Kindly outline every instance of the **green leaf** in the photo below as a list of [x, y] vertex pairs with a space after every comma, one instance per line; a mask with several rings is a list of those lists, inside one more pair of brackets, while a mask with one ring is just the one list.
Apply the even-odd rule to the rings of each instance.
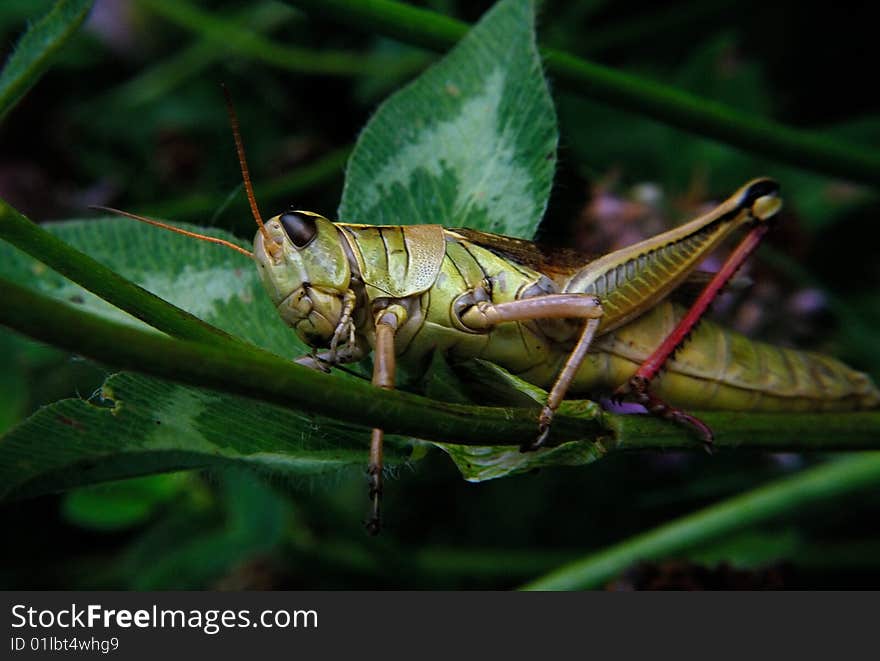
[[[286, 410], [273, 405], [172, 384], [147, 377], [122, 373], [109, 378], [102, 388], [99, 401], [95, 403], [80, 399], [65, 399], [45, 407], [6, 434], [0, 443], [0, 498], [33, 496], [128, 477], [186, 469], [237, 465], [288, 478], [326, 474], [348, 468], [362, 469], [366, 465], [369, 430]], [[390, 459], [393, 464], [401, 457], [391, 446]]]
[[50, 11], [38, 21], [32, 25], [19, 41], [0, 74], [0, 120], [12, 108], [37, 81], [48, 68], [54, 55], [76, 31], [87, 15], [94, 0], [58, 0]]
[[845, 494], [868, 491], [875, 487], [880, 476], [880, 452], [865, 452], [858, 455], [831, 461], [772, 482], [668, 522], [561, 567], [525, 585], [520, 589], [535, 590], [563, 590], [596, 588], [635, 562], [662, 559], [708, 544], [722, 537], [728, 537], [756, 525], [768, 523], [792, 512], [802, 513], [824, 506]]
[[447, 56], [381, 105], [360, 136], [348, 167], [339, 216], [343, 221], [376, 224], [440, 223], [449, 226], [463, 226], [528, 238], [532, 236], [545, 209], [553, 178], [557, 137], [555, 113], [544, 77], [535, 41], [533, 6], [526, 0], [506, 0], [498, 3]]
[[589, 464], [603, 457], [605, 453], [598, 443], [568, 442], [558, 446], [525, 453], [509, 446], [469, 446], [440, 443], [433, 443], [446, 452], [454, 462], [465, 480], [472, 482], [480, 482], [529, 472], [541, 468], [561, 466], [579, 466]]
[[[216, 12], [204, 11], [197, 7], [179, 0], [141, 0], [143, 4], [166, 19], [203, 37], [221, 44], [226, 51], [243, 57], [261, 61], [267, 65], [289, 71], [308, 74], [354, 76], [368, 74], [381, 74], [398, 70], [405, 71], [413, 66], [412, 60], [389, 57], [366, 56], [360, 52], [323, 50], [316, 51], [292, 47], [252, 30], [238, 22], [220, 17]], [[415, 64], [422, 62], [420, 57]]]
[[[447, 453], [454, 462], [465, 480], [472, 482], [481, 482], [553, 466], [577, 466], [591, 463], [605, 456], [607, 449], [599, 442], [584, 442], [576, 441], [525, 453], [513, 446], [470, 446], [448, 443], [433, 443]], [[466, 372], [468, 388], [476, 390], [479, 401], [507, 404], [543, 406], [547, 399], [546, 391], [522, 380], [499, 366], [482, 360], [472, 360], [458, 367], [459, 371]], [[601, 407], [596, 403], [588, 400], [567, 400], [560, 406], [560, 413], [593, 421], [602, 415]], [[436, 359], [429, 388], [441, 389], [442, 385], [450, 380], [448, 372], [437, 370]]]
[[[618, 109], [650, 117], [675, 127], [738, 147], [762, 153], [777, 160], [822, 173], [832, 174], [863, 183], [876, 184], [880, 179], [880, 153], [857, 144], [839, 142], [817, 133], [795, 129], [774, 121], [740, 111], [722, 103], [595, 63], [555, 49], [542, 49], [548, 70], [559, 88], [567, 88]], [[391, 0], [375, 0], [353, 3], [348, 0], [286, 0], [290, 3], [362, 29], [371, 29], [404, 42], [439, 50], [449, 47], [466, 30], [467, 24], [438, 13]]]
[[805, 545], [804, 536], [795, 527], [780, 527], [766, 530], [747, 530], [705, 545], [699, 545], [689, 550], [685, 555], [692, 561], [709, 566], [716, 566], [723, 563], [742, 568], [760, 568], [774, 563], [797, 560], [800, 551]]
[[[34, 495], [138, 475], [228, 464], [243, 465], [284, 476], [316, 475], [349, 467], [363, 468], [367, 460], [368, 430], [246, 399], [178, 385], [142, 376], [122, 374], [110, 378], [103, 386], [99, 402], [68, 398], [45, 407], [6, 434], [0, 443], [0, 497]], [[291, 359], [304, 351], [294, 334], [282, 323], [264, 291], [252, 262], [229, 250], [117, 218], [112, 220], [74, 221], [47, 226], [51, 232], [149, 290], [209, 322], [278, 354], [280, 360]], [[118, 321], [150, 328], [8, 245], [0, 243], [0, 275], [59, 299], [59, 304], [73, 304]], [[391, 462], [397, 460], [392, 441]], [[213, 232], [233, 241], [229, 234]]]
[[0, 331], [0, 355], [4, 356], [5, 369], [0, 372], [0, 435], [15, 423], [19, 421], [25, 412], [28, 396], [26, 376], [21, 364], [20, 355], [25, 342], [19, 337]]
[[[126, 278], [135, 282], [162, 298], [235, 336], [245, 339], [290, 360], [306, 352], [305, 347], [282, 322], [265, 293], [252, 262], [239, 254], [216, 245], [187, 238], [120, 218], [44, 224], [44, 228], [68, 244], [86, 253]], [[0, 275], [64, 302], [113, 320], [144, 328], [150, 327], [3, 242], [0, 246]], [[246, 245], [227, 233], [178, 223], [178, 226]]]

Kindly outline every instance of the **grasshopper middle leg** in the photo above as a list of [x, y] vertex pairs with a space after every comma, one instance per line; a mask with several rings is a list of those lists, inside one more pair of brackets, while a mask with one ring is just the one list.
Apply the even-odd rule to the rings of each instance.
[[[376, 332], [372, 381], [373, 385], [386, 389], [393, 389], [395, 384], [395, 349], [394, 342], [395, 334], [405, 317], [405, 311], [400, 305], [392, 305], [376, 314], [375, 328]], [[369, 494], [371, 502], [371, 514], [366, 526], [369, 533], [374, 536], [381, 531], [381, 508], [384, 431], [379, 428], [373, 428], [371, 436], [368, 470], [369, 486]]]
[[545, 444], [553, 418], [581, 365], [591, 345], [603, 313], [600, 300], [596, 296], [574, 293], [551, 294], [501, 303], [479, 302], [464, 311], [460, 318], [463, 324], [475, 330], [486, 330], [502, 322], [518, 322], [540, 319], [584, 319], [585, 323], [575, 346], [549, 392], [547, 401], [542, 409], [539, 419], [538, 435], [535, 440], [523, 443], [520, 449], [524, 452], [538, 449]]

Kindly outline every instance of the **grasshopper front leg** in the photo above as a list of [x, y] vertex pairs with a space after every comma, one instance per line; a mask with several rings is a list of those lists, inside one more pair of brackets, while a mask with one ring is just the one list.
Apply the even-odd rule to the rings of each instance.
[[495, 304], [484, 301], [476, 303], [461, 314], [461, 323], [474, 330], [484, 331], [504, 322], [518, 322], [542, 319], [584, 319], [585, 323], [578, 340], [552, 387], [539, 417], [538, 435], [536, 439], [522, 444], [520, 450], [524, 452], [536, 450], [545, 445], [553, 418], [581, 365], [593, 340], [603, 314], [600, 298], [587, 294], [568, 293], [564, 294], [551, 294]]
[[326, 373], [330, 373], [332, 367], [360, 361], [367, 355], [362, 346], [355, 344], [347, 344], [335, 351], [328, 350], [317, 352], [313, 352], [295, 359], [294, 362], [305, 367]]

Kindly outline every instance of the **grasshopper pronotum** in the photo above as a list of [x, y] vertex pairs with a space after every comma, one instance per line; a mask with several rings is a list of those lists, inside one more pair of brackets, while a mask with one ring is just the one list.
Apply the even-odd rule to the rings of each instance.
[[[280, 316], [309, 345], [323, 352], [298, 359], [301, 364], [324, 370], [374, 354], [372, 383], [381, 388], [394, 388], [396, 359], [419, 365], [438, 349], [454, 359], [484, 358], [549, 391], [548, 401], [537, 417], [536, 437], [524, 441], [522, 450], [535, 450], [545, 443], [555, 411], [566, 394], [631, 396], [654, 414], [691, 426], [710, 444], [711, 429], [678, 407], [731, 410], [847, 410], [878, 406], [880, 394], [868, 377], [831, 357], [758, 343], [707, 321], [682, 345], [718, 292], [757, 245], [781, 206], [777, 184], [768, 178], [750, 181], [710, 212], [672, 230], [591, 261], [572, 251], [550, 250], [528, 241], [466, 229], [448, 229], [438, 225], [377, 226], [333, 222], [314, 212], [291, 210], [263, 221], [256, 204], [235, 114], [226, 97], [247, 197], [258, 227], [252, 253], [232, 244], [113, 209], [105, 209], [191, 236], [221, 243], [251, 257]], [[700, 262], [730, 234], [743, 227], [750, 230], [689, 310], [667, 301], [667, 296], [692, 276]], [[373, 429], [368, 470], [372, 508], [368, 531], [380, 531], [383, 430]]]

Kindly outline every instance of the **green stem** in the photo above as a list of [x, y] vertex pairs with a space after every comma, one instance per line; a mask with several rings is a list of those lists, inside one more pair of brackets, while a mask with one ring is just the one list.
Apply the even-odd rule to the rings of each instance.
[[464, 36], [470, 26], [466, 23], [433, 11], [390, 0], [357, 0], [353, 3], [349, 0], [285, 0], [290, 4], [309, 12], [348, 25], [364, 32], [377, 33], [408, 43], [439, 52], [445, 52]]
[[[381, 426], [388, 431], [442, 442], [482, 445], [517, 445], [535, 433], [535, 411], [451, 405], [404, 393], [381, 391], [367, 384], [314, 373], [228, 335], [119, 276], [110, 269], [52, 236], [0, 200], [0, 236], [95, 294], [158, 329], [186, 341], [181, 342], [100, 319], [12, 283], [2, 282], [4, 306], [0, 307], [0, 322], [20, 332], [110, 365], [260, 399], [369, 426]], [[777, 450], [834, 450], [880, 448], [880, 411], [852, 413], [772, 414], [721, 412], [699, 414], [716, 434], [716, 446]], [[699, 447], [687, 430], [644, 416], [602, 415], [600, 419], [558, 415], [554, 423], [553, 439], [599, 439], [607, 450]]]
[[[880, 154], [875, 150], [841, 142], [816, 133], [795, 129], [773, 121], [736, 110], [726, 105], [656, 82], [608, 68], [558, 50], [542, 49], [545, 62], [557, 85], [625, 110], [648, 116], [672, 126], [800, 167], [865, 183], [880, 184]], [[380, 33], [408, 43], [440, 51], [448, 50], [463, 36], [469, 27], [466, 23], [423, 9], [388, 0], [286, 0], [291, 4], [314, 13], [323, 15], [356, 28]]]
[[[856, 412], [789, 413], [769, 413], [742, 411], [730, 411], [694, 412], [698, 417], [709, 425], [715, 434], [714, 447], [719, 448], [747, 448], [778, 452], [794, 451], [863, 450], [880, 449], [880, 410]], [[683, 438], [690, 438], [679, 426], [650, 416], [640, 415], [606, 415], [606, 425], [613, 434], [615, 450], [676, 449], [695, 446], [683, 444]]]
[[243, 28], [241, 24], [224, 19], [179, 0], [140, 0], [153, 11], [180, 26], [213, 41], [238, 54], [284, 70], [306, 74], [343, 76], [382, 75], [401, 70], [408, 70], [424, 66], [424, 58], [416, 52], [411, 58], [372, 56], [357, 52], [327, 51], [317, 51], [293, 47], [278, 43], [257, 32]]
[[[683, 28], [695, 23], [711, 18], [716, 19], [734, 4], [732, 0], [702, 0], [697, 3], [691, 3], [675, 7], [660, 5], [654, 10], [635, 17], [629, 17], [617, 23], [602, 26], [602, 29], [584, 36], [577, 35], [572, 40], [576, 40], [578, 52], [591, 54], [613, 50], [623, 50], [627, 47], [653, 38], [661, 33], [668, 39], [671, 33], [680, 35], [684, 32]], [[571, 30], [566, 30], [566, 35], [571, 35]]]
[[4, 201], [0, 199], [0, 237], [105, 300], [157, 329], [179, 338], [199, 341], [215, 344], [219, 342], [239, 342], [219, 329], [209, 325], [185, 311], [178, 308], [120, 276], [109, 268], [85, 254], [69, 246], [22, 215]]
[[[225, 45], [214, 39], [203, 37], [175, 54], [143, 71], [100, 97], [89, 102], [87, 107], [91, 113], [100, 103], [111, 101], [131, 108], [153, 102], [170, 93], [173, 89], [194, 78], [214, 62], [228, 57]], [[258, 34], [262, 34], [290, 22], [294, 18], [298, 18], [302, 15], [290, 8], [272, 1], [256, 6], [249, 6], [229, 16], [228, 20], [238, 25], [242, 25]]]
[[823, 502], [831, 502], [842, 495], [875, 487], [880, 481], [880, 453], [873, 452], [839, 460], [810, 469], [701, 510], [560, 568], [523, 586], [527, 590], [565, 590], [597, 588], [636, 562], [662, 559], [729, 534]]
[[[369, 427], [380, 426], [388, 432], [473, 445], [516, 445], [536, 433], [536, 410], [469, 406], [441, 402], [403, 392], [379, 390], [365, 381], [341, 379], [303, 367], [263, 350], [229, 340], [219, 346], [171, 338], [106, 320], [0, 278], [3, 304], [0, 308], [0, 323], [14, 330], [114, 367], [137, 371], [183, 383], [248, 397]], [[571, 438], [584, 438], [598, 432], [598, 421], [563, 417], [557, 419], [554, 431]]]
[[[389, 432], [448, 443], [472, 445], [518, 445], [536, 433], [536, 409], [468, 406], [441, 402], [403, 392], [379, 390], [365, 382], [337, 378], [303, 368], [266, 351], [232, 339], [216, 336], [212, 345], [173, 339], [108, 321], [9, 282], [0, 280], [4, 304], [0, 309], [0, 323], [32, 337], [107, 364], [176, 381], [261, 400], [366, 426], [379, 426]], [[783, 450], [832, 450], [880, 448], [880, 411], [839, 414], [766, 414], [708, 413], [700, 415], [715, 430], [717, 447]], [[675, 448], [696, 450], [700, 447], [688, 430], [644, 416], [604, 415], [598, 418], [582, 418], [561, 414], [555, 418], [552, 439], [600, 441], [607, 450]]]

